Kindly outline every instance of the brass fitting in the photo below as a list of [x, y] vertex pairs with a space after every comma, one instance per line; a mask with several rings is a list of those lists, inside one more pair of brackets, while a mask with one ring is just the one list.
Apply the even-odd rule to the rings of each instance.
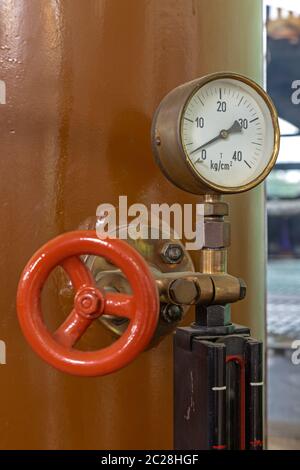
[[226, 222], [221, 218], [206, 218], [204, 225], [204, 248], [222, 248], [230, 246], [230, 223]]
[[235, 277], [228, 274], [215, 274], [210, 276], [212, 280], [214, 287], [214, 295], [213, 300], [210, 304], [223, 304], [232, 303], [240, 300], [244, 298], [246, 294], [246, 285], [244, 281], [240, 278]]
[[225, 304], [235, 302], [244, 298], [246, 293], [246, 286], [243, 280], [225, 273], [221, 274], [184, 273], [183, 273], [178, 273], [179, 277], [176, 278], [168, 276], [156, 279], [157, 286], [159, 291], [161, 301], [168, 303], [173, 303], [179, 305], [192, 305], [198, 303], [205, 305]]
[[222, 201], [216, 200], [218, 201], [209, 200], [205, 200], [203, 204], [204, 208], [204, 216], [207, 217], [215, 217], [213, 216], [222, 217], [227, 216], [229, 212], [228, 208], [228, 204]]
[[226, 273], [227, 269], [227, 249], [223, 248], [224, 249], [204, 249], [200, 250], [198, 255], [199, 263], [199, 271], [202, 273], [206, 273], [210, 274], [217, 273]]

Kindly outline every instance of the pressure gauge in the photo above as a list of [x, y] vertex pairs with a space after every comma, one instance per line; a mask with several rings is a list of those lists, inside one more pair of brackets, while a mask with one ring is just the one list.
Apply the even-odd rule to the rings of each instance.
[[275, 164], [279, 149], [279, 130], [277, 114], [271, 99], [261, 87], [251, 80], [238, 74], [225, 72], [209, 75], [185, 84], [171, 91], [161, 102], [154, 117], [152, 128], [152, 143], [156, 160], [167, 178], [180, 188], [196, 194], [201, 194], [209, 192], [236, 193], [250, 189], [264, 180]]

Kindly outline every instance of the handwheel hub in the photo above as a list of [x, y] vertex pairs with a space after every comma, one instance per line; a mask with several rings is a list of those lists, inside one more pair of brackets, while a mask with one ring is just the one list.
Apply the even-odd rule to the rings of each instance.
[[98, 318], [103, 313], [105, 304], [104, 299], [102, 292], [98, 289], [91, 287], [83, 287], [76, 293], [74, 301], [74, 306], [77, 312], [85, 318], [94, 319]]

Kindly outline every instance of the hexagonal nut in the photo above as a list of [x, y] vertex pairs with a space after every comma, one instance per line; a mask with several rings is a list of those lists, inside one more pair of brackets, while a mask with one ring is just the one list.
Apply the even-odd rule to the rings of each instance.
[[190, 279], [186, 279], [177, 279], [172, 282], [169, 288], [169, 295], [171, 300], [177, 304], [184, 305], [193, 305], [198, 301], [199, 297], [199, 289], [197, 284], [194, 280]]
[[202, 205], [204, 205], [204, 216], [227, 216], [229, 212], [228, 205], [227, 203], [223, 202], [206, 202]]
[[209, 327], [222, 326], [228, 325], [230, 322], [230, 305], [212, 305], [208, 306], [202, 305], [196, 305], [196, 321], [198, 325]]
[[177, 323], [182, 320], [183, 314], [183, 310], [182, 306], [173, 304], [165, 304], [161, 306], [161, 311], [160, 313], [162, 318], [164, 322], [169, 323]]
[[206, 220], [204, 224], [204, 248], [219, 248], [228, 247], [230, 244], [230, 224], [221, 220], [220, 221], [214, 220]]
[[173, 243], [166, 243], [162, 248], [161, 252], [161, 256], [166, 263], [171, 264], [177, 264], [181, 262], [184, 256], [184, 251], [183, 247], [179, 244]]

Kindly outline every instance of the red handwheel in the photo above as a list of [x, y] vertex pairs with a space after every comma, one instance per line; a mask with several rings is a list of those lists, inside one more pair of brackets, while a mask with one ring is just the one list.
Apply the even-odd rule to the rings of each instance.
[[[146, 263], [139, 253], [126, 242], [118, 239], [99, 239], [94, 231], [76, 231], [61, 235], [51, 240], [36, 252], [25, 267], [19, 283], [17, 297], [17, 309], [19, 321], [24, 335], [35, 352], [44, 360], [56, 368], [67, 373], [82, 376], [100, 376], [114, 372], [125, 366], [147, 347], [154, 334], [157, 325], [159, 309], [159, 300], [155, 281]], [[51, 271], [58, 265], [62, 266], [70, 278], [75, 290], [74, 307], [70, 314], [58, 329], [53, 334], [48, 330], [43, 320], [41, 308], [41, 291]], [[81, 351], [73, 347], [92, 322], [102, 314], [109, 314], [122, 317], [126, 317], [130, 320], [127, 328], [121, 337], [108, 347], [94, 351]], [[122, 270], [132, 287], [132, 295], [107, 292], [96, 287], [92, 275], [80, 258], [84, 253], [104, 257]]]

